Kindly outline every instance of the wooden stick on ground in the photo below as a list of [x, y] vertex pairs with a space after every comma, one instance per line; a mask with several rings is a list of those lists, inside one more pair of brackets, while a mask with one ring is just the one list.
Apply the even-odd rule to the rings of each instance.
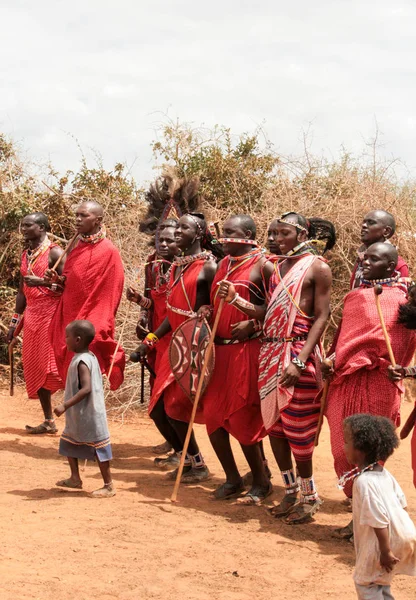
[[374, 289], [376, 304], [377, 309], [381, 326], [385, 340], [390, 360], [393, 367], [396, 363], [388, 332], [385, 323], [383, 314], [381, 309], [380, 300], [380, 296], [383, 291], [382, 285], [375, 285]]
[[9, 344], [8, 350], [10, 371], [10, 380], [9, 395], [14, 397], [14, 347], [20, 339], [18, 336], [22, 329], [23, 325], [24, 319], [22, 318], [19, 324], [14, 331], [13, 338]]
[[221, 299], [218, 308], [205, 355], [204, 362], [202, 366], [194, 401], [190, 420], [186, 436], [176, 479], [173, 491], [171, 498], [171, 502], [176, 502], [186, 456], [193, 428], [194, 421], [203, 386], [205, 374], [209, 363], [213, 348], [216, 332], [224, 305], [224, 299]]
[[110, 377], [112, 372], [115, 361], [116, 355], [118, 351], [121, 344], [122, 339], [124, 332], [125, 327], [128, 319], [131, 305], [130, 301], [129, 303], [126, 312], [126, 313], [122, 326], [118, 341], [112, 357], [112, 359], [109, 370], [107, 376], [108, 381], [110, 381]]

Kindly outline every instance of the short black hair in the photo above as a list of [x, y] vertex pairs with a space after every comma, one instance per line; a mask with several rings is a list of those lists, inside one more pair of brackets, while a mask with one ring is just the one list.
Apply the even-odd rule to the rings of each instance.
[[367, 414], [355, 414], [344, 419], [343, 425], [349, 429], [352, 437], [354, 448], [364, 453], [366, 460], [369, 464], [380, 461], [386, 461], [393, 453], [400, 443], [393, 423], [390, 419], [384, 417]]
[[237, 218], [240, 220], [242, 228], [246, 231], [248, 231], [252, 234], [250, 239], [255, 240], [257, 232], [256, 224], [251, 216], [246, 214], [234, 214], [229, 217], [230, 219]]
[[335, 245], [336, 241], [336, 232], [334, 224], [330, 221], [317, 217], [313, 217], [309, 219], [309, 237], [313, 239], [325, 241], [326, 243], [323, 253], [327, 251], [332, 249]]
[[159, 227], [159, 231], [160, 231], [166, 228], [172, 228], [170, 227], [176, 228], [178, 224], [178, 220], [173, 218], [167, 218], [161, 223]]
[[95, 336], [95, 330], [94, 326], [90, 321], [86, 320], [76, 320], [69, 323], [68, 327], [73, 333], [75, 335], [80, 337], [86, 345], [89, 345], [93, 340]]
[[39, 225], [43, 225], [45, 231], [49, 231], [50, 227], [49, 223], [48, 218], [43, 212], [35, 212], [24, 216], [31, 217], [32, 217], [35, 223]]

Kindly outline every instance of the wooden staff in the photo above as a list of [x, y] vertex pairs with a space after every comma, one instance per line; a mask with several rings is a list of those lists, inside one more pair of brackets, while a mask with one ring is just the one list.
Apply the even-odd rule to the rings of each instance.
[[112, 362], [111, 360], [110, 368], [107, 375], [107, 379], [110, 380], [110, 378], [113, 368], [115, 361], [116, 355], [119, 349], [123, 335], [124, 331], [129, 315], [131, 304], [132, 303], [129, 303], [127, 308], [125, 317], [122, 326], [118, 341], [112, 357]]
[[58, 258], [53, 266], [51, 270], [55, 272], [63, 259], [73, 247], [75, 243], [75, 242], [78, 238], [78, 233], [77, 233], [70, 239], [66, 247], [63, 252]]
[[[323, 423], [326, 406], [330, 382], [328, 377], [324, 382], [323, 390], [321, 399], [320, 412], [314, 443], [314, 446], [317, 447], [319, 443], [319, 439]], [[324, 359], [323, 363], [331, 367], [333, 363], [330, 359]]]
[[209, 362], [212, 353], [216, 332], [224, 305], [224, 301], [223, 297], [220, 301], [215, 319], [208, 344], [203, 365], [202, 366], [194, 401], [191, 416], [183, 449], [176, 479], [173, 491], [171, 498], [171, 502], [176, 502], [178, 492], [188, 448], [193, 429], [193, 425], [196, 413], [202, 390], [204, 379]]
[[141, 364], [141, 394], [140, 403], [143, 404], [144, 404], [145, 399], [144, 401], [145, 381], [145, 365], [143, 361]]
[[23, 316], [21, 320], [16, 328], [13, 334], [13, 338], [9, 344], [8, 351], [10, 371], [10, 379], [9, 394], [11, 397], [14, 396], [14, 356], [13, 351], [14, 353], [14, 347], [18, 340], [18, 336], [23, 327]]
[[391, 364], [395, 367], [396, 363], [388, 332], [385, 323], [384, 317], [381, 309], [380, 300], [380, 296], [383, 291], [382, 285], [374, 285], [374, 291], [376, 302], [377, 309], [380, 322], [387, 348]]

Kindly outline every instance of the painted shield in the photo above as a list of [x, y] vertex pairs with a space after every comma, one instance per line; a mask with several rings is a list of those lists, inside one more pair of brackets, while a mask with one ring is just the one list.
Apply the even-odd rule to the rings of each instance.
[[[210, 328], [206, 320], [201, 320], [195, 317], [188, 319], [177, 328], [172, 337], [169, 348], [169, 357], [170, 363], [175, 379], [188, 397], [193, 402], [197, 390], [211, 332]], [[211, 378], [215, 362], [214, 346], [206, 371], [202, 388], [202, 396]]]

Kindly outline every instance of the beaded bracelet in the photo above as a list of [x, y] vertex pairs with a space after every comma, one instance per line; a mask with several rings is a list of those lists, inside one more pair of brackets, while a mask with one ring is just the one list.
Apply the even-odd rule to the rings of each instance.
[[306, 364], [297, 357], [294, 357], [291, 362], [296, 366], [302, 370], [306, 369]]
[[11, 319], [9, 326], [11, 328], [15, 328], [18, 326], [22, 319], [22, 314], [16, 313], [15, 312], [13, 316]]
[[140, 306], [146, 310], [150, 309], [150, 308], [152, 305], [152, 301], [151, 299], [146, 297], [147, 296], [141, 296], [139, 301], [136, 303]]
[[405, 378], [415, 378], [416, 376], [416, 366], [411, 366], [413, 367], [405, 367], [404, 370], [405, 374], [404, 375]]
[[255, 333], [262, 330], [262, 325], [261, 321], [254, 319], [250, 319], [250, 321], [253, 325]]

